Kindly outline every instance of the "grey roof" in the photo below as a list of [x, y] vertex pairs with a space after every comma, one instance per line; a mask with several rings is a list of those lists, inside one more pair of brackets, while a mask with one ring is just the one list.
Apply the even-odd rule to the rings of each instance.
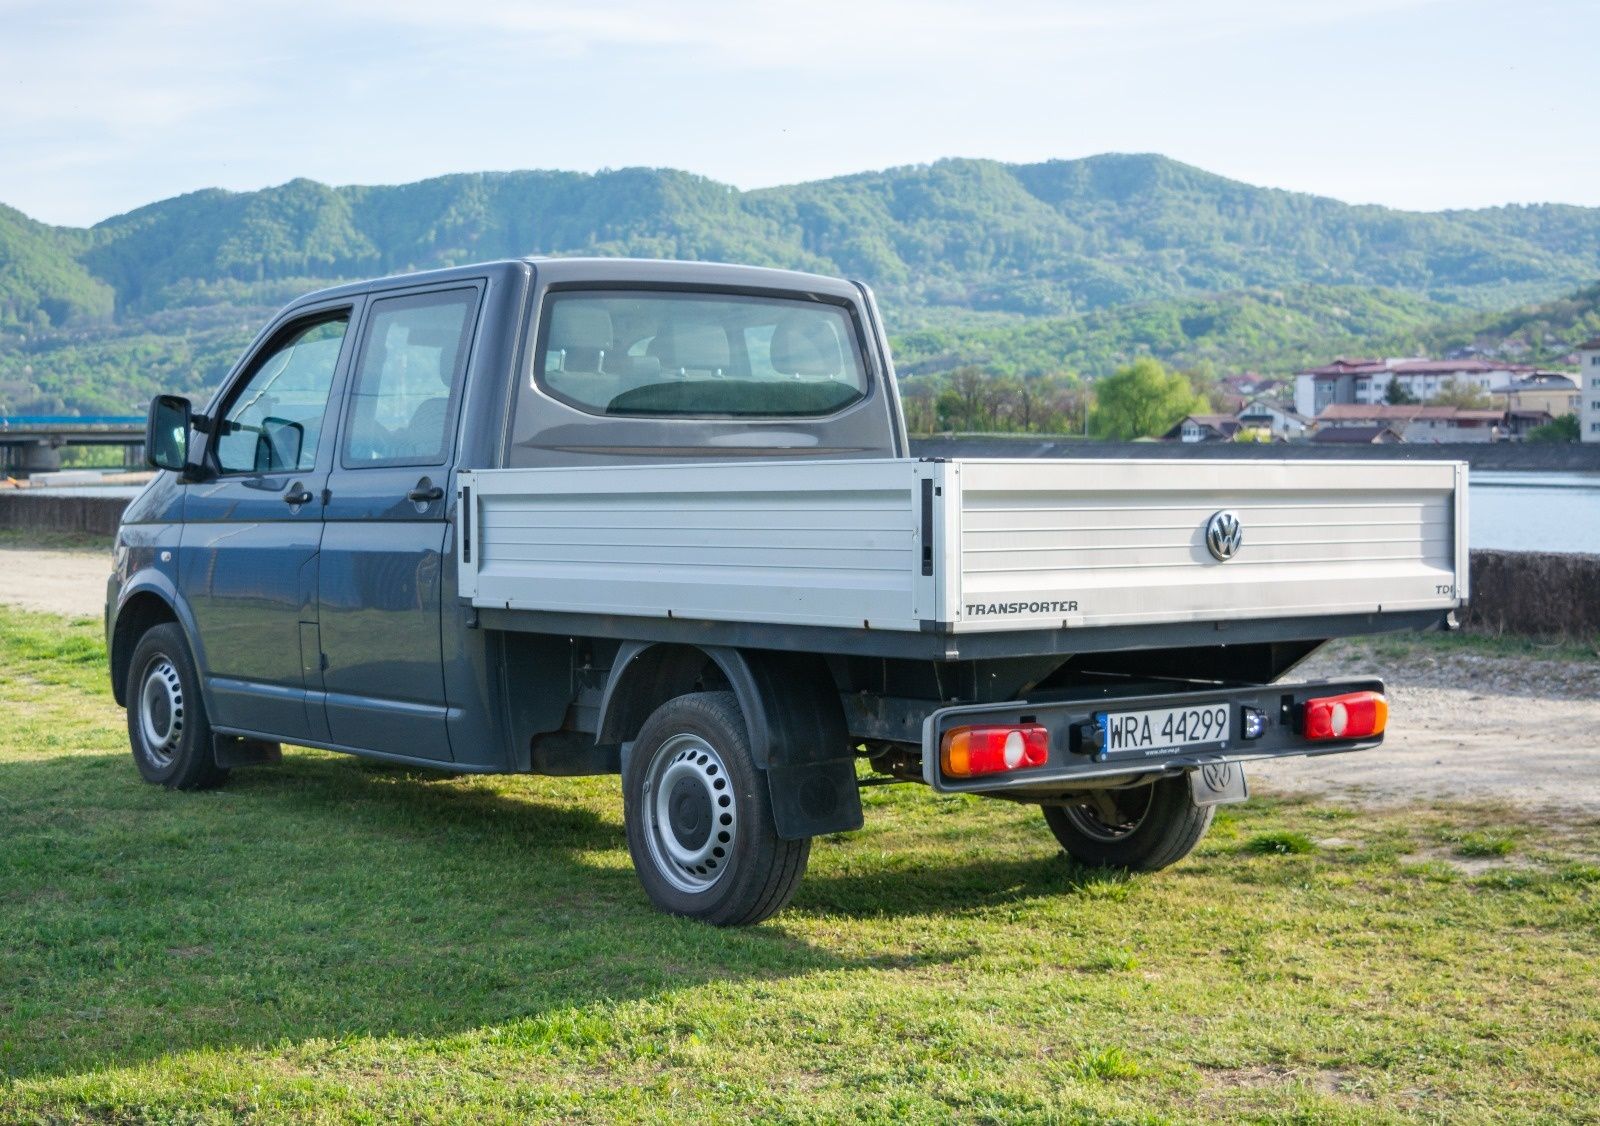
[[1534, 391], [1578, 391], [1578, 383], [1570, 376], [1562, 373], [1540, 372], [1525, 378], [1491, 389], [1491, 393], [1502, 394], [1509, 392]]
[[1401, 441], [1400, 436], [1389, 426], [1339, 426], [1321, 429], [1311, 437], [1312, 442], [1327, 444], [1371, 444], [1383, 441], [1383, 436], [1388, 435], [1396, 441]]

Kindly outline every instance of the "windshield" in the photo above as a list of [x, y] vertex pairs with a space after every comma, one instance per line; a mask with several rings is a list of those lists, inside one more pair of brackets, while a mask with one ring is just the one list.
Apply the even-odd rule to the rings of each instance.
[[843, 307], [814, 301], [734, 295], [607, 290], [559, 292], [547, 297], [533, 376], [547, 394], [592, 413], [613, 416], [700, 417], [801, 417], [831, 414], [866, 397], [867, 383], [853, 320]]

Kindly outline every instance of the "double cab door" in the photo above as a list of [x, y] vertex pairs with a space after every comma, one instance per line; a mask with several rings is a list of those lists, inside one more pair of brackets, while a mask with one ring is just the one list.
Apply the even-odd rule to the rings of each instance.
[[273, 330], [241, 369], [214, 411], [201, 482], [188, 486], [179, 578], [199, 629], [195, 648], [208, 686], [214, 725], [224, 730], [444, 761], [450, 760], [440, 626], [446, 495], [462, 389], [482, 291], [481, 284], [390, 291], [299, 312]]
[[332, 743], [441, 760], [450, 760], [441, 637], [441, 599], [449, 473], [463, 381], [479, 303], [479, 288], [458, 286], [375, 297], [368, 306], [360, 349], [346, 394], [339, 452], [330, 472], [318, 572], [318, 596], [324, 706]]
[[353, 324], [359, 321], [360, 301], [310, 309], [277, 328], [254, 353], [212, 413], [199, 481], [187, 486], [179, 554], [179, 584], [197, 625], [194, 650], [208, 688], [211, 723], [218, 727], [291, 739], [323, 740], [326, 729], [319, 704], [307, 700], [307, 669], [316, 667], [317, 569], [322, 530], [322, 499], [335, 449], [335, 405], [353, 347]]

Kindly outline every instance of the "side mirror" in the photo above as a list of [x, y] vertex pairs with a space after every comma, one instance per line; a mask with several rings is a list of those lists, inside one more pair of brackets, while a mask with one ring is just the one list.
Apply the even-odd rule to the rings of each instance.
[[304, 427], [300, 423], [272, 416], [263, 418], [257, 438], [254, 467], [257, 472], [264, 473], [282, 471], [293, 471], [297, 469], [304, 442]]
[[155, 468], [181, 472], [186, 468], [190, 433], [193, 425], [192, 406], [189, 400], [180, 396], [160, 395], [152, 400], [147, 419], [145, 446], [147, 463]]

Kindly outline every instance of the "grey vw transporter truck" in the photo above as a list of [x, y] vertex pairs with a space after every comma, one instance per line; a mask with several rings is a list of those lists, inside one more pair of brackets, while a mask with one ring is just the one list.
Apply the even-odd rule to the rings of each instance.
[[1154, 871], [1184, 858], [1206, 831], [1217, 803], [1245, 799], [1245, 765], [1255, 760], [1371, 749], [1381, 743], [1388, 707], [1378, 680], [1296, 683], [1279, 680], [1329, 637], [1443, 627], [1466, 598], [1465, 467], [1449, 462], [918, 459], [910, 454], [882, 319], [863, 284], [765, 268], [660, 261], [531, 258], [440, 270], [326, 289], [294, 301], [265, 327], [202, 411], [171, 395], [151, 403], [147, 453], [160, 472], [125, 511], [105, 611], [111, 680], [143, 778], [178, 791], [220, 785], [234, 766], [277, 761], [286, 743], [448, 771], [621, 776], [627, 844], [645, 893], [660, 909], [722, 925], [753, 924], [783, 907], [797, 890], [814, 837], [861, 826], [860, 786], [893, 781], [1037, 805], [1060, 847], [1080, 863]]

